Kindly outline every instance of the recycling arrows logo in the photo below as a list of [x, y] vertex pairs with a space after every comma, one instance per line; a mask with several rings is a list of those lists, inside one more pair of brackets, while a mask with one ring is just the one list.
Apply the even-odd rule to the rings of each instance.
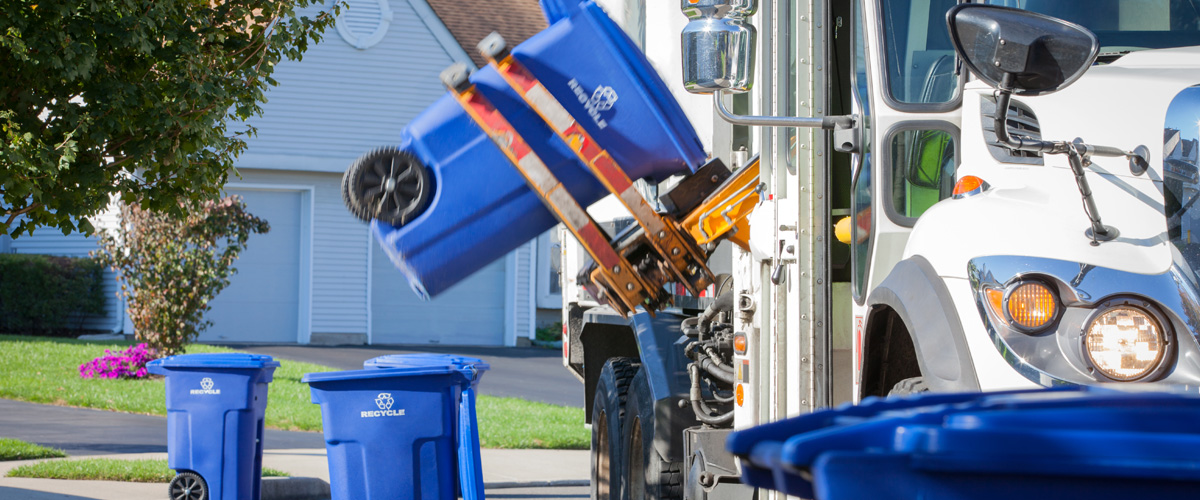
[[202, 389], [206, 391], [211, 390], [214, 384], [211, 378], [206, 378], [201, 379], [201, 385]]
[[394, 402], [393, 398], [392, 398], [390, 393], [380, 393], [375, 400], [375, 404], [376, 403], [380, 410], [390, 410]]

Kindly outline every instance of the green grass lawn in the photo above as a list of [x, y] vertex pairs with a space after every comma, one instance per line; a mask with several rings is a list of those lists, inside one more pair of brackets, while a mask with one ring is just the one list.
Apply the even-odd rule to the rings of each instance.
[[[97, 480], [150, 483], [168, 483], [175, 475], [175, 471], [168, 468], [166, 460], [143, 459], [135, 460], [109, 459], [67, 459], [65, 460], [51, 460], [24, 465], [14, 468], [7, 473], [8, 477], [76, 480]], [[286, 472], [264, 467], [262, 471], [262, 477], [289, 477]]]
[[[129, 342], [101, 342], [39, 337], [0, 335], [0, 398], [153, 415], [165, 415], [165, 385], [162, 379], [130, 380], [84, 379], [79, 376], [78, 367], [109, 350], [117, 351], [129, 346]], [[583, 426], [585, 410], [514, 399], [479, 396], [477, 406], [481, 444], [488, 448], [529, 448], [588, 449], [591, 437]], [[311, 403], [309, 385], [299, 382], [304, 373], [335, 370], [325, 366], [282, 360], [281, 367], [276, 370], [269, 391], [266, 424], [270, 428], [306, 431], [321, 431], [320, 406]], [[187, 353], [220, 352], [237, 352], [226, 348], [194, 344], [188, 347]]]
[[27, 460], [47, 458], [57, 458], [66, 456], [62, 451], [14, 439], [6, 438], [0, 438], [0, 461], [6, 461]]

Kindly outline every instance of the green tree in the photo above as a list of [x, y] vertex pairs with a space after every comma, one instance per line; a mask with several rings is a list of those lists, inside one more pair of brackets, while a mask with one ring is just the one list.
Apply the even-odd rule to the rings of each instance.
[[179, 213], [184, 201], [216, 198], [253, 128], [243, 121], [260, 113], [275, 65], [283, 58], [297, 60], [335, 18], [330, 8], [306, 17], [296, 11], [322, 0], [0, 0], [0, 161], [0, 233], [16, 237], [39, 226], [55, 226], [64, 232], [94, 230], [88, 218], [103, 209], [114, 195], [152, 210]]
[[230, 283], [229, 277], [236, 272], [233, 264], [252, 234], [269, 232], [267, 221], [251, 215], [239, 197], [231, 196], [215, 201], [185, 202], [181, 216], [144, 209], [136, 205], [123, 206], [120, 224], [116, 231], [104, 231], [98, 256], [117, 273], [137, 338], [163, 356], [178, 354], [212, 323], [203, 317], [210, 308], [209, 302]]

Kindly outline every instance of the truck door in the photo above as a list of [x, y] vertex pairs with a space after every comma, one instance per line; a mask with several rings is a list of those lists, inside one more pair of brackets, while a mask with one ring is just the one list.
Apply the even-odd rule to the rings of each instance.
[[961, 89], [962, 80], [946, 27], [945, 12], [957, 2], [953, 0], [860, 0], [855, 2], [854, 23], [855, 34], [853, 99], [862, 123], [863, 145], [855, 163], [852, 191], [851, 242], [855, 376], [856, 397], [861, 367], [863, 324], [866, 318], [865, 300], [874, 286], [881, 282], [902, 256], [911, 228], [926, 209], [952, 193], [958, 160]]

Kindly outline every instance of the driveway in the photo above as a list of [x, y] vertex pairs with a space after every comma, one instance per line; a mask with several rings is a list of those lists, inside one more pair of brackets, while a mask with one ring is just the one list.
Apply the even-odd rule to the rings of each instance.
[[490, 364], [490, 369], [481, 380], [478, 391], [482, 394], [501, 397], [514, 397], [558, 405], [583, 408], [584, 385], [562, 365], [561, 351], [554, 349], [502, 347], [416, 346], [411, 345], [371, 346], [312, 346], [289, 344], [224, 344], [230, 347], [250, 352], [270, 355], [278, 359], [314, 363], [345, 370], [361, 369], [363, 361], [387, 354], [420, 353], [454, 354], [479, 358]]

